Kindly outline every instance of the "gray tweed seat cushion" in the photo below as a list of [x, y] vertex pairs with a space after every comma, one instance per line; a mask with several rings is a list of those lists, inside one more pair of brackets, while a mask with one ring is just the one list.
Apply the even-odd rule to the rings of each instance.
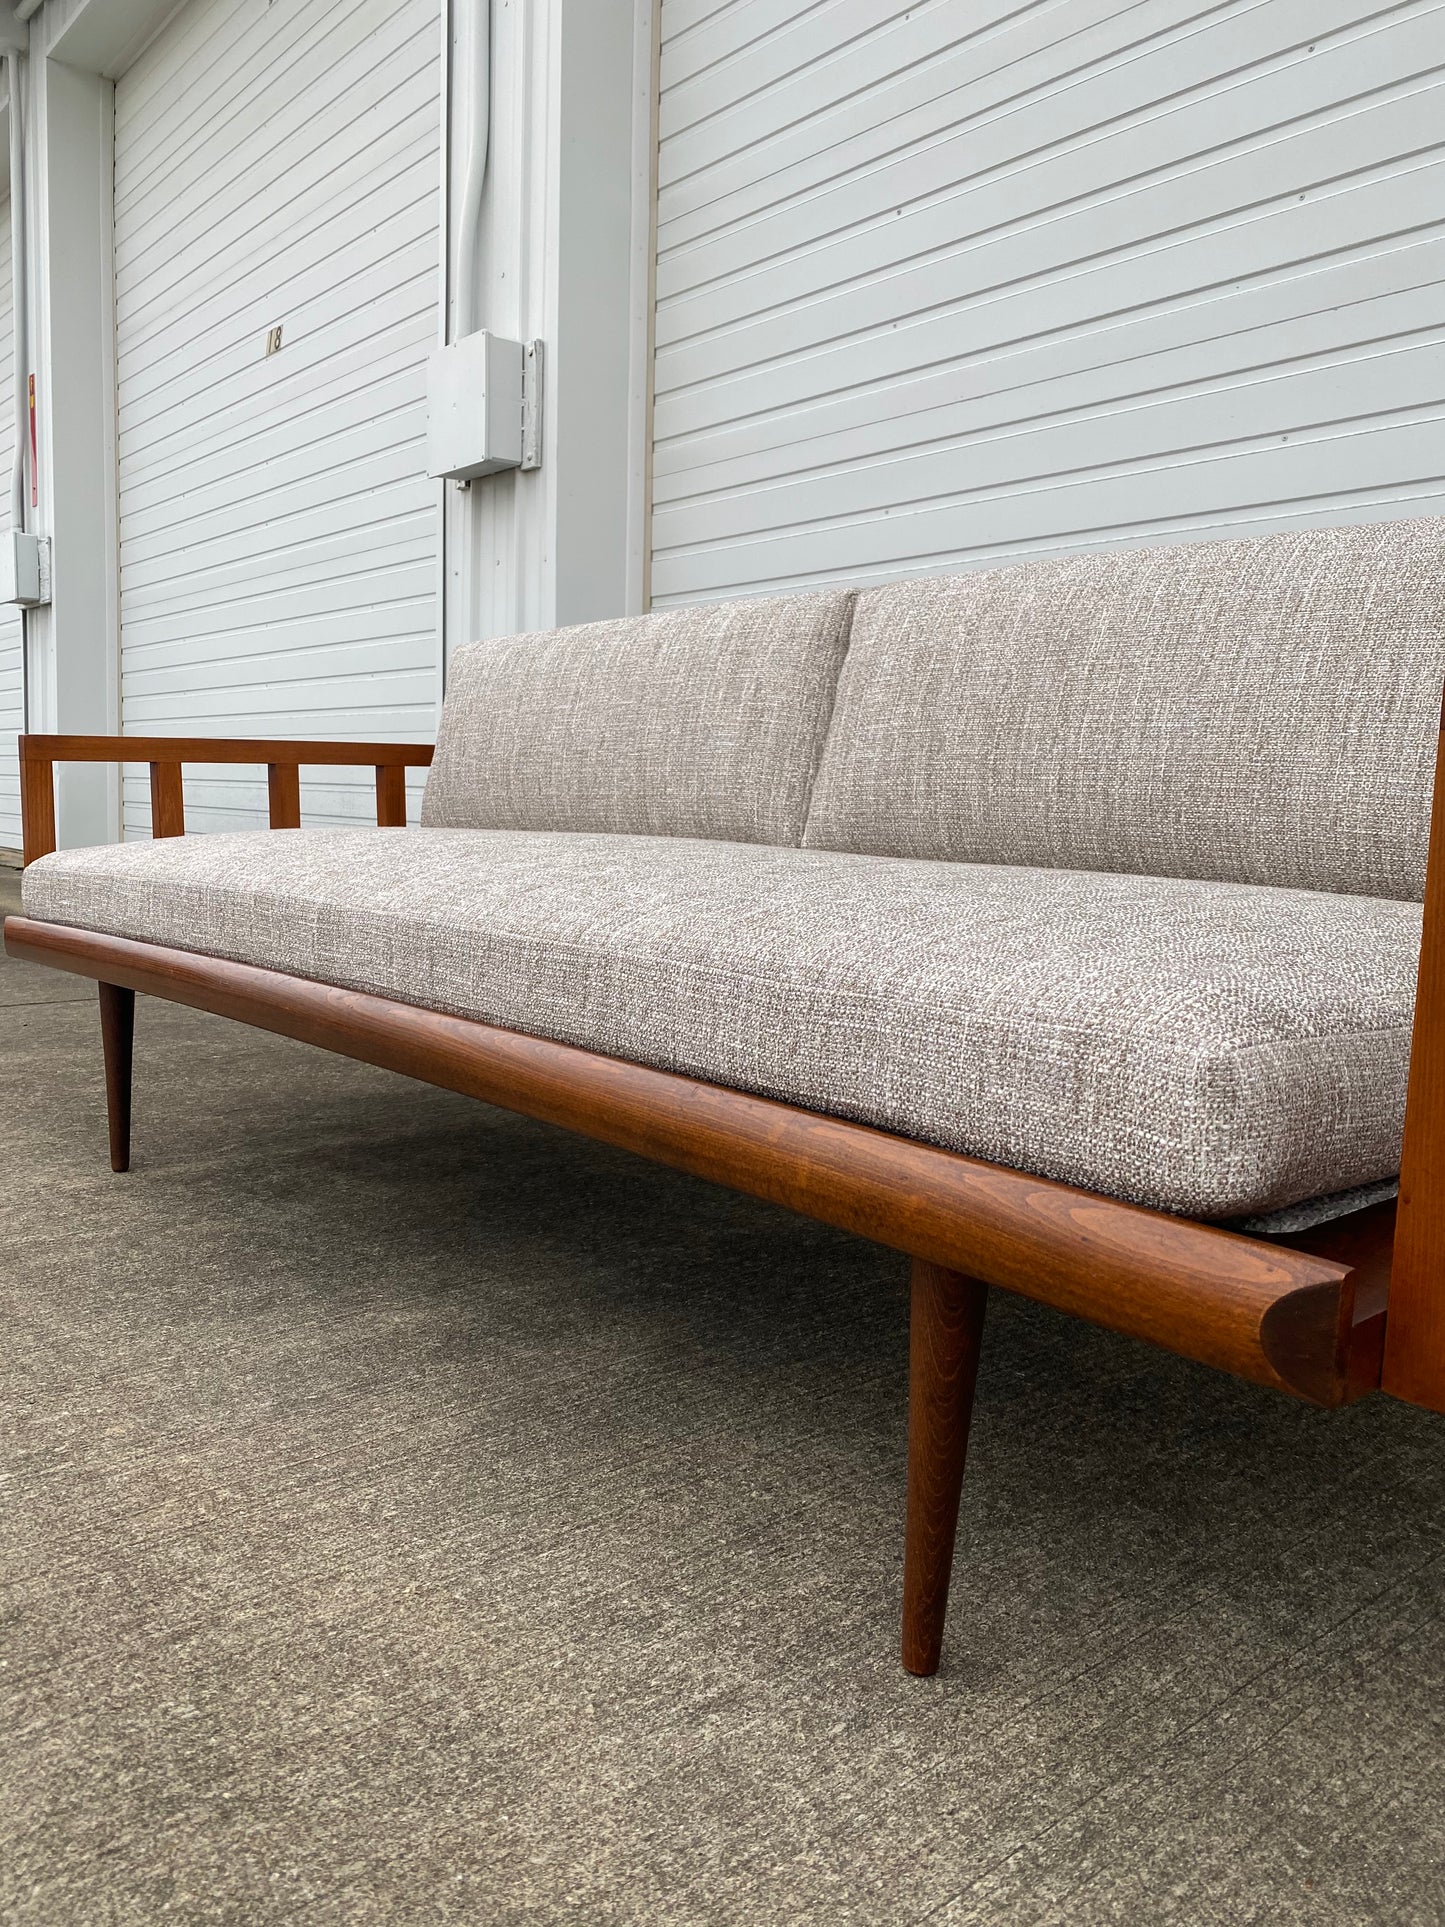
[[941, 862], [691, 839], [509, 830], [265, 831], [54, 853], [25, 871], [24, 903], [31, 916], [215, 954], [481, 1019], [872, 1123], [974, 1155], [1175, 1212], [1218, 1218], [1262, 1212], [1391, 1177], [1398, 1165], [1421, 910], [1415, 903], [1253, 885]]

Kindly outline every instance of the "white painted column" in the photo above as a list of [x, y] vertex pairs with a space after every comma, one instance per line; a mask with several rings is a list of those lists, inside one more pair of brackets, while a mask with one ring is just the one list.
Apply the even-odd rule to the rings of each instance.
[[[113, 81], [109, 76], [165, 13], [171, 0], [48, 0], [30, 22], [24, 81], [29, 255], [29, 366], [36, 379], [36, 503], [29, 511], [31, 525], [52, 544], [52, 602], [28, 615], [33, 728], [42, 731], [112, 733], [120, 727], [113, 316]], [[119, 834], [119, 772], [106, 766], [65, 765], [58, 770], [58, 838], [63, 846], [115, 840]]]
[[[114, 733], [120, 726], [116, 523], [112, 243], [113, 85], [109, 80], [44, 57], [32, 44], [29, 71], [32, 365], [37, 383], [38, 494], [33, 524], [52, 544], [52, 602], [29, 615], [34, 726], [69, 733]], [[58, 834], [62, 846], [108, 842], [119, 837], [119, 772], [102, 765], [62, 765], [58, 772]]]
[[[649, 255], [653, 5], [644, 0], [493, 0], [491, 153], [480, 250], [482, 324], [499, 334], [543, 341], [546, 361], [542, 468], [505, 473], [447, 493], [447, 653], [473, 639], [619, 615], [643, 606], [641, 555], [646, 354], [637, 333], [649, 306], [639, 287]], [[459, 181], [468, 136], [461, 78], [471, 70], [470, 48], [453, 41], [452, 180]], [[455, 308], [455, 222], [461, 195], [452, 192], [451, 296]]]

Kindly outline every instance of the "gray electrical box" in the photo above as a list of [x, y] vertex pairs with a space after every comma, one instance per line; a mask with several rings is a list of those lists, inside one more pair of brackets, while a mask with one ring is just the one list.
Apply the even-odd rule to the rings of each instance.
[[431, 477], [470, 480], [523, 464], [523, 344], [481, 330], [435, 352], [428, 361], [427, 466]]
[[10, 528], [0, 532], [0, 604], [34, 607], [48, 602], [50, 598], [49, 540], [27, 531]]

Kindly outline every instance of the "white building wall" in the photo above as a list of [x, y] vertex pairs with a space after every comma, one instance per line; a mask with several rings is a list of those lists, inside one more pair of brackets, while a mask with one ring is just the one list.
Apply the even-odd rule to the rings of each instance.
[[[0, 848], [19, 849], [21, 837], [16, 739], [23, 726], [22, 650], [22, 621], [18, 608], [0, 604]], [[0, 202], [0, 488], [4, 489], [5, 518], [8, 523], [9, 486], [14, 445], [14, 424], [10, 401], [13, 373], [13, 311], [10, 203], [8, 197]]]
[[[36, 726], [200, 733], [431, 736], [445, 583], [447, 644], [640, 606], [690, 600], [832, 580], [866, 580], [1062, 549], [1428, 511], [1445, 501], [1445, 140], [1443, 0], [1035, 0], [828, 0], [661, 0], [657, 142], [650, 140], [651, 0], [494, 0], [491, 154], [479, 269], [482, 320], [546, 348], [543, 468], [456, 492], [422, 476], [423, 363], [441, 328], [442, 0], [49, 0], [31, 25], [32, 327], [40, 409], [40, 528], [56, 540], [56, 601], [32, 617]], [[189, 786], [197, 827], [262, 821], [262, 777], [212, 771]], [[62, 776], [62, 840], [106, 834], [104, 775], [80, 768]], [[370, 807], [367, 774], [307, 784], [308, 821], [352, 820]], [[466, 71], [453, 89], [450, 165], [466, 147]], [[146, 827], [144, 783], [127, 799], [131, 827]]]
[[661, 0], [651, 591], [657, 603], [964, 567], [1033, 553], [1439, 511], [1445, 502], [1445, 6], [1339, 0], [1060, 0], [1020, 8], [1013, 0], [738, 0]]
[[[114, 210], [122, 725], [129, 732], [431, 741], [439, 689], [438, 488], [424, 476], [425, 362], [437, 339], [440, 294], [441, 0], [189, 0], [116, 81]], [[186, 775], [188, 826], [242, 828], [265, 821], [264, 772], [212, 769]], [[303, 816], [309, 824], [364, 819], [375, 813], [370, 771], [319, 774], [303, 783]], [[149, 830], [145, 771], [135, 770], [124, 794], [127, 832]], [[268, 330], [280, 326], [281, 350], [267, 354]]]

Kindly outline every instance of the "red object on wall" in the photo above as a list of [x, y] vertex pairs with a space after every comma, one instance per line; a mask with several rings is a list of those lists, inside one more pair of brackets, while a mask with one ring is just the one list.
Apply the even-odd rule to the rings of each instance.
[[32, 499], [32, 507], [38, 506], [38, 475], [35, 378], [32, 372], [28, 380]]

